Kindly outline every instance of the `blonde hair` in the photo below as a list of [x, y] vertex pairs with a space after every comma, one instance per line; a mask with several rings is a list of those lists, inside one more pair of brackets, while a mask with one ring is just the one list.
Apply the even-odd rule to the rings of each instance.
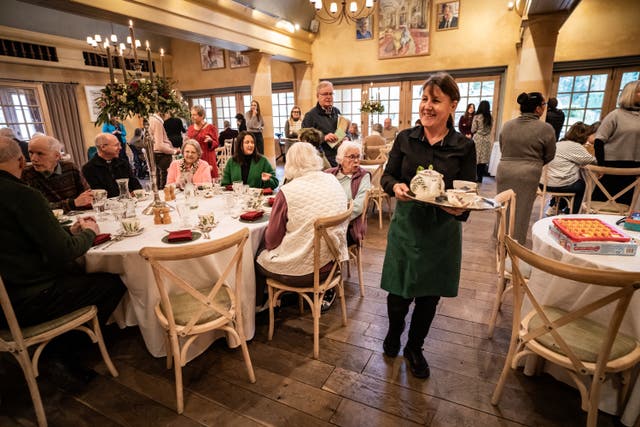
[[640, 84], [640, 80], [636, 80], [627, 83], [624, 87], [619, 97], [618, 102], [618, 106], [625, 109], [630, 110], [637, 110], [638, 108], [635, 104], [635, 95], [639, 88]]
[[323, 165], [323, 161], [319, 156], [315, 147], [306, 142], [297, 142], [291, 146], [287, 152], [287, 160], [284, 169], [284, 175], [287, 180], [291, 180], [304, 175], [310, 172], [322, 170]]
[[192, 139], [188, 139], [183, 142], [181, 149], [181, 153], [185, 154], [184, 153], [184, 150], [187, 145], [190, 145], [194, 147], [197, 153], [199, 159], [202, 155], [202, 150], [199, 143], [196, 140]]

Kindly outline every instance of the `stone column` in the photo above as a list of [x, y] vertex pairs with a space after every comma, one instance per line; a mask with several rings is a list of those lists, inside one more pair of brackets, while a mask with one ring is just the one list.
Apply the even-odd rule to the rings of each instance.
[[292, 65], [294, 77], [294, 96], [296, 104], [300, 107], [303, 115], [315, 106], [316, 102], [316, 92], [315, 90], [316, 86], [312, 79], [312, 64], [308, 63], [301, 62], [297, 63], [293, 63]]
[[[272, 98], [271, 59], [271, 55], [257, 51], [248, 53], [250, 60], [250, 68], [253, 79], [251, 86], [251, 91], [252, 99], [254, 99], [259, 103], [264, 123], [263, 133], [264, 141], [264, 155], [272, 164], [275, 168], [275, 152], [273, 121]], [[244, 107], [248, 111], [250, 106]]]

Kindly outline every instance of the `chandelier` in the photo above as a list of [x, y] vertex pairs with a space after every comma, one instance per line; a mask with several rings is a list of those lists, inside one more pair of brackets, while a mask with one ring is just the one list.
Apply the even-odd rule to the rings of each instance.
[[[329, 2], [323, 2], [322, 0], [310, 0], [311, 4], [315, 7], [315, 15], [317, 19], [323, 22], [331, 24], [335, 23], [339, 24], [346, 20], [348, 25], [351, 21], [356, 22], [357, 20], [367, 18], [373, 14], [375, 8], [376, 0], [361, 0], [357, 1], [353, 0], [348, 2], [344, 0], [340, 2], [333, 1]], [[330, 5], [327, 7], [327, 3]]]

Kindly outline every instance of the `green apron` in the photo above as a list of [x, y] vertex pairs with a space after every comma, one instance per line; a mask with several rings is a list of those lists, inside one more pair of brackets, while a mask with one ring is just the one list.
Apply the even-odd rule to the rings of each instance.
[[460, 275], [462, 240], [461, 223], [452, 216], [437, 207], [418, 202], [404, 202], [398, 201], [389, 231], [380, 287], [391, 293], [406, 298], [425, 296], [434, 296], [453, 297], [457, 296]]

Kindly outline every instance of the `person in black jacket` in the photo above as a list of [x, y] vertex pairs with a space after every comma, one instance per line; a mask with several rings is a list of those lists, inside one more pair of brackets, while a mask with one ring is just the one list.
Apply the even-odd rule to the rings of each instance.
[[327, 159], [332, 167], [338, 166], [335, 157], [340, 142], [338, 137], [335, 133], [337, 128], [338, 120], [341, 113], [339, 109], [333, 106], [333, 102], [334, 88], [332, 83], [328, 81], [321, 81], [317, 87], [317, 103], [315, 107], [305, 114], [302, 124], [302, 128], [314, 128], [322, 132], [323, 136], [321, 147]]
[[551, 124], [555, 131], [556, 141], [560, 140], [559, 139], [561, 130], [564, 123], [565, 115], [563, 111], [557, 108], [558, 103], [557, 99], [552, 97], [548, 99], [547, 106], [547, 110], [546, 119], [545, 119], [547, 123]]
[[176, 148], [181, 148], [183, 141], [183, 135], [186, 131], [184, 124], [181, 119], [175, 117], [170, 112], [170, 117], [165, 120], [163, 124], [168, 137], [171, 142], [172, 146]]

